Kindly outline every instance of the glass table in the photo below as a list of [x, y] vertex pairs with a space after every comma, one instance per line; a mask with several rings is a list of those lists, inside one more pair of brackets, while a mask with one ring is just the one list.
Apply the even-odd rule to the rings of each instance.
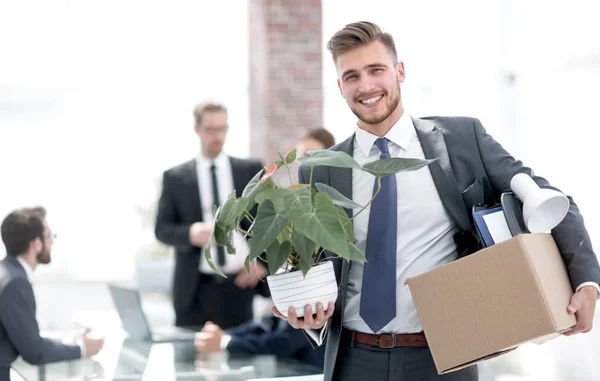
[[36, 366], [30, 365], [19, 358], [12, 367], [27, 380], [32, 381], [120, 380], [157, 380], [164, 381], [187, 380], [205, 380], [209, 381], [226, 380], [247, 380], [255, 378], [288, 377], [321, 374], [322, 369], [290, 359], [280, 359], [274, 356], [255, 356], [249, 357], [229, 355], [225, 353], [205, 354], [197, 353], [192, 342], [163, 343], [130, 342], [107, 337], [103, 350], [92, 358]]

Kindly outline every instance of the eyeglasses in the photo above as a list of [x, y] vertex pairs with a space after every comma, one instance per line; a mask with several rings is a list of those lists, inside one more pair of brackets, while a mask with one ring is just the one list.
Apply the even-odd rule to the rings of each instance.
[[57, 234], [52, 232], [49, 232], [48, 234], [48, 238], [53, 241], [55, 241], [57, 237]]
[[202, 127], [200, 128], [208, 134], [211, 135], [225, 134], [228, 131], [229, 127], [228, 125], [224, 125], [226, 126], [218, 127]]

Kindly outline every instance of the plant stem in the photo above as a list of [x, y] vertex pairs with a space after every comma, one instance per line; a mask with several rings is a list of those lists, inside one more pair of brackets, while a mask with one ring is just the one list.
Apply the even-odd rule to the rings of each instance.
[[325, 251], [324, 249], [320, 248], [317, 254], [316, 259], [316, 264], [320, 264], [319, 263], [321, 260], [321, 255], [323, 255]]
[[312, 185], [313, 174], [314, 166], [311, 166], [310, 169], [309, 184], [311, 187]]
[[365, 206], [358, 212], [352, 216], [351, 221], [353, 220], [371, 204], [380, 191], [381, 189], [381, 177], [377, 177], [377, 189], [373, 196]]
[[245, 219], [246, 217], [251, 224], [254, 223], [254, 217], [247, 211], [245, 211]]
[[288, 174], [289, 182], [290, 180], [290, 185], [292, 185], [293, 181], [291, 176], [291, 172], [289, 167], [287, 163], [284, 161], [283, 160], [283, 164], [286, 168]]
[[248, 232], [241, 228], [237, 227], [235, 230], [245, 235], [245, 236], [252, 237], [252, 234], [249, 232]]

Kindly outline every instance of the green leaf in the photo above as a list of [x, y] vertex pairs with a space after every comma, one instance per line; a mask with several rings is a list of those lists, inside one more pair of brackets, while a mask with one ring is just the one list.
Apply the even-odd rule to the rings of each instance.
[[228, 199], [223, 206], [223, 209], [219, 218], [216, 223], [223, 228], [228, 229], [234, 229], [239, 223], [239, 221], [244, 214], [249, 203], [249, 199], [243, 197], [239, 199], [237, 199], [234, 191], [229, 195]]
[[277, 160], [276, 162], [275, 160], [275, 164], [277, 165], [277, 168], [279, 168], [285, 163], [281, 160]]
[[236, 254], [236, 249], [233, 244], [233, 236], [234, 230], [226, 230], [217, 224], [216, 223], [213, 230], [215, 241], [218, 245], [225, 246], [228, 253], [232, 254]]
[[246, 197], [252, 200], [251, 194], [254, 190], [260, 183], [260, 180], [265, 169], [261, 169], [250, 181], [246, 186], [244, 189], [242, 193], [242, 197]]
[[412, 158], [388, 158], [384, 159], [380, 159], [366, 164], [361, 168], [377, 177], [381, 177], [406, 171], [412, 171], [417, 170], [431, 163], [437, 159], [429, 160], [424, 160]]
[[343, 168], [349, 168], [362, 169], [362, 167], [356, 162], [352, 156], [344, 152], [327, 150], [319, 150], [310, 152], [311, 157], [298, 157], [297, 159], [301, 164], [311, 166], [327, 166]]
[[321, 183], [316, 183], [315, 186], [319, 192], [327, 193], [332, 200], [333, 204], [350, 209], [362, 208], [361, 205], [346, 197], [334, 188], [325, 184]]
[[305, 277], [307, 273], [314, 265], [314, 259], [312, 258], [300, 257], [299, 260], [299, 267]]
[[317, 193], [314, 198], [314, 207], [312, 211], [308, 212], [300, 210], [290, 210], [290, 219], [295, 230], [314, 241], [318, 246], [344, 257], [349, 255], [346, 243], [346, 236], [345, 231], [340, 223], [337, 215], [336, 208], [327, 194], [323, 193]]
[[210, 245], [208, 245], [203, 250], [205, 258], [210, 268], [214, 271], [219, 275], [225, 278], [227, 278], [227, 277], [220, 269], [215, 266], [211, 259], [211, 256]]
[[292, 248], [291, 244], [288, 240], [284, 242], [280, 245], [276, 239], [266, 250], [267, 255], [267, 259], [269, 270], [271, 274], [275, 274], [283, 265], [287, 259], [291, 252]]
[[366, 258], [365, 254], [355, 245], [351, 242], [347, 242], [349, 254], [348, 257], [343, 257], [349, 261], [353, 261], [366, 262]]
[[[211, 257], [211, 253], [210, 249], [211, 245], [207, 245], [204, 249], [204, 254], [206, 261], [211, 269], [221, 276], [227, 278], [223, 272], [213, 264]], [[219, 217], [221, 212], [221, 208], [217, 208], [217, 210], [215, 211], [212, 223], [212, 230], [211, 234], [209, 238], [209, 242], [213, 242], [215, 238], [215, 232], [216, 222]]]
[[344, 228], [347, 241], [354, 242], [353, 225], [348, 215], [344, 209], [340, 207], [339, 206], [336, 210], [338, 218]]
[[297, 153], [296, 149], [292, 149], [287, 155], [285, 161], [285, 163], [289, 165], [289, 164], [293, 163], [296, 159]]
[[248, 198], [241, 197], [243, 198], [236, 199], [231, 209], [230, 214], [231, 222], [228, 223], [229, 219], [227, 220], [228, 226], [235, 225], [236, 227], [245, 214], [245, 212], [249, 205], [250, 201]]
[[249, 254], [248, 256], [246, 256], [244, 263], [244, 267], [247, 273], [250, 273], [249, 264], [251, 260], [256, 260], [251, 258]]
[[274, 186], [273, 182], [271, 178], [269, 178], [265, 181], [261, 183], [260, 181], [263, 174], [264, 170], [262, 170], [255, 175], [245, 188], [241, 196], [249, 199], [247, 210], [250, 210], [255, 204], [255, 199], [256, 195], [268, 188], [273, 188]]
[[277, 153], [279, 157], [282, 162], [285, 162], [285, 159], [279, 151], [277, 151]]
[[258, 208], [253, 230], [253, 237], [250, 244], [251, 248], [250, 253], [251, 259], [258, 257], [276, 238], [288, 222], [288, 212], [286, 211], [279, 214], [276, 213], [274, 203], [270, 200], [265, 200]]
[[299, 258], [299, 266], [305, 276], [310, 268], [314, 265], [314, 261], [312, 257], [313, 253], [318, 249], [317, 245], [310, 239], [294, 230], [291, 237], [293, 246], [297, 253]]
[[266, 191], [271, 192], [276, 188], [271, 178], [269, 178], [263, 183], [259, 183], [255, 189], [250, 193], [248, 197], [250, 201], [246, 210], [250, 210], [255, 204], [259, 204], [263, 202], [265, 198], [265, 195], [258, 197], [262, 193]]
[[284, 196], [284, 204], [287, 209], [291, 211], [294, 210], [305, 212], [312, 212], [311, 190], [308, 186], [292, 190]]
[[271, 198], [272, 193], [275, 191], [275, 188], [268, 188], [259, 193], [255, 196], [255, 202], [259, 204], [261, 204], [264, 200], [268, 199], [272, 199]]
[[293, 192], [294, 191], [284, 188], [275, 188], [273, 189], [267, 189], [256, 196], [256, 203], [262, 204], [265, 200], [269, 199], [274, 203], [276, 212], [279, 213], [283, 212], [285, 208], [284, 200], [285, 196]]
[[287, 223], [284, 228], [279, 234], [276, 239], [279, 243], [280, 243], [291, 240], [291, 224]]

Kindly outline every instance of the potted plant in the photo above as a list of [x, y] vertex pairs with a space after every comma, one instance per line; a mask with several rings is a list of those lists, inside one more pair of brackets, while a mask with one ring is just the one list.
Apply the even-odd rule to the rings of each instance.
[[[367, 208], [381, 188], [381, 178], [398, 172], [415, 170], [427, 165], [432, 161], [408, 158], [394, 158], [382, 159], [360, 166], [353, 157], [343, 152], [327, 150], [310, 151], [310, 157], [296, 157], [296, 150], [291, 150], [285, 158], [279, 153], [280, 159], [257, 174], [248, 184], [239, 199], [233, 191], [225, 203], [214, 211], [213, 237], [217, 244], [225, 246], [228, 253], [235, 254], [232, 237], [234, 230], [250, 236], [250, 252], [245, 262], [246, 271], [250, 262], [260, 260], [267, 263], [271, 275], [267, 277], [274, 304], [285, 315], [289, 306], [294, 306], [298, 316], [303, 316], [305, 304], [311, 304], [314, 312], [318, 301], [326, 308], [329, 301], [335, 302], [337, 295], [337, 285], [332, 263], [325, 258], [324, 251], [328, 251], [345, 260], [366, 261], [365, 255], [354, 243], [352, 219]], [[312, 187], [308, 184], [294, 184], [281, 188], [271, 177], [279, 168], [286, 167], [291, 178], [288, 165], [297, 160], [310, 168], [310, 184], [314, 166], [328, 166], [357, 169], [371, 173], [377, 180], [378, 187], [372, 199], [364, 206], [357, 204], [326, 184], [318, 183]], [[204, 254], [209, 266], [221, 276], [226, 276], [212, 263], [210, 247], [205, 247]], [[245, 231], [239, 227], [241, 219], [248, 219], [251, 223], [250, 229]], [[351, 219], [345, 209], [357, 210]], [[250, 212], [257, 206], [255, 216]]]

